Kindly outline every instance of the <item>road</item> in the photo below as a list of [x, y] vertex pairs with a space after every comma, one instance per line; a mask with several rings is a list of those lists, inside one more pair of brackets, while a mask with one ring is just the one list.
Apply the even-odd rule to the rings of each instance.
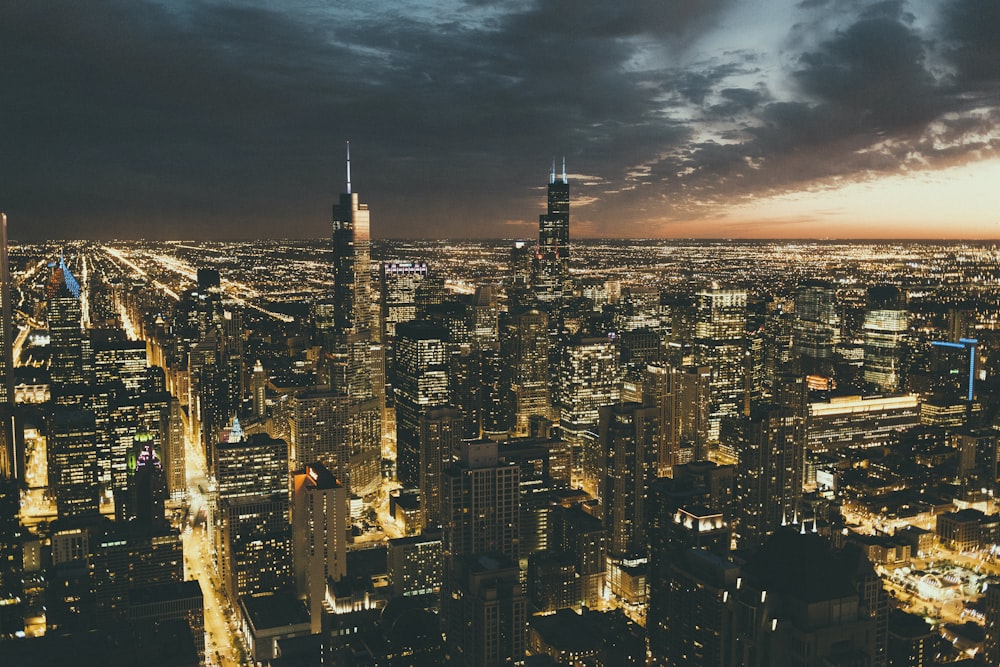
[[[186, 579], [196, 579], [200, 582], [204, 600], [206, 663], [211, 666], [226, 667], [241, 667], [251, 663], [244, 661], [244, 654], [236, 629], [236, 615], [233, 607], [224, 593], [215, 566], [207, 523], [202, 523], [196, 527], [184, 527], [183, 539]], [[185, 438], [185, 460], [187, 471], [189, 516], [194, 517], [207, 506], [209, 485], [204, 454], [199, 445], [190, 438]]]

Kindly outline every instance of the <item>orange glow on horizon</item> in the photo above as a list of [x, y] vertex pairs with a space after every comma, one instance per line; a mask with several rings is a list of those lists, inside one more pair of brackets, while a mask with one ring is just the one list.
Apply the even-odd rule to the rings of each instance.
[[[716, 214], [682, 220], [650, 219], [635, 226], [643, 228], [644, 233], [629, 236], [674, 238], [913, 239], [1000, 239], [1000, 157], [953, 167], [902, 174], [761, 198], [734, 205]], [[586, 224], [576, 227], [579, 236], [586, 236]]]

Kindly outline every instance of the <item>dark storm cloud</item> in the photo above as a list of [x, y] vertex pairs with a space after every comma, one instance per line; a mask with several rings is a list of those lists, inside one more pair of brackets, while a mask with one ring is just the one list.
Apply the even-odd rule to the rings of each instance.
[[[590, 185], [578, 184], [573, 196], [594, 201], [575, 215], [607, 235], [625, 234], [635, 218], [688, 215], [741, 197], [790, 190], [827, 177], [891, 171], [914, 160], [959, 161], [971, 151], [990, 152], [1000, 52], [994, 37], [1000, 29], [1000, 15], [991, 1], [953, 0], [936, 17], [922, 16], [906, 1], [808, 0], [795, 9], [776, 2], [773, 9], [790, 19], [784, 44], [705, 50], [706, 41], [724, 44], [723, 19], [740, 3], [579, 0], [354, 3], [104, 0], [84, 2], [13, 2], [0, 6], [0, 91], [0, 205], [11, 213], [12, 237], [233, 237], [326, 235], [329, 205], [343, 186], [343, 140], [352, 140], [355, 187], [372, 206], [374, 232], [384, 236], [499, 235], [511, 219], [534, 220], [550, 159], [567, 155], [570, 171], [596, 175]], [[783, 72], [773, 65], [779, 45]]]
[[949, 56], [956, 66], [958, 77], [963, 84], [980, 89], [996, 90], [1000, 71], [1000, 4], [991, 0], [952, 0], [943, 6], [943, 38], [947, 40], [946, 47]]
[[[815, 12], [814, 21], [794, 25], [789, 33], [790, 78], [798, 98], [775, 99], [764, 86], [736, 93], [724, 88], [725, 76], [710, 82], [695, 73], [687, 73], [686, 80], [705, 83], [684, 96], [700, 107], [704, 122], [729, 116], [740, 121], [718, 136], [720, 141], [693, 142], [668, 153], [650, 169], [652, 177], [661, 181], [669, 203], [663, 208], [676, 217], [686, 217], [736, 200], [818, 186], [832, 178], [859, 178], [956, 163], [996, 153], [997, 97], [989, 98], [1000, 77], [995, 36], [1000, 28], [1000, 15], [995, 4], [969, 1], [949, 5], [938, 24], [931, 16], [930, 25], [944, 28], [938, 33], [921, 31], [905, 2], [858, 3], [853, 1], [801, 3], [800, 7]], [[934, 73], [928, 59], [953, 63], [954, 73], [948, 76]], [[840, 25], [831, 29], [831, 17], [839, 17]], [[856, 18], [843, 21], [848, 8]]]

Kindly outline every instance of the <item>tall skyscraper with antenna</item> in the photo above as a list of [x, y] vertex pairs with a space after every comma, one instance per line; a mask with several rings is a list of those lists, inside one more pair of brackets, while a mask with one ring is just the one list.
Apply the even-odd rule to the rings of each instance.
[[548, 185], [547, 212], [539, 216], [539, 239], [536, 251], [535, 284], [537, 298], [544, 302], [559, 302], [570, 287], [568, 266], [569, 254], [569, 235], [570, 205], [569, 186], [566, 174], [565, 158], [563, 158], [562, 178], [557, 178], [554, 161]]
[[373, 311], [370, 278], [370, 225], [368, 205], [360, 202], [351, 185], [350, 146], [347, 142], [347, 187], [332, 211], [333, 271], [334, 275], [332, 331], [325, 338], [326, 380], [332, 391], [349, 397], [350, 443], [350, 458], [346, 466], [350, 491], [360, 496], [375, 491], [380, 480], [381, 442], [381, 408], [372, 380]]
[[18, 454], [15, 442], [13, 425], [14, 379], [13, 344], [16, 336], [12, 316], [12, 285], [9, 267], [7, 225], [6, 213], [0, 213], [0, 379], [0, 436], [4, 440], [0, 445], [0, 478], [21, 478], [23, 474], [23, 465]]

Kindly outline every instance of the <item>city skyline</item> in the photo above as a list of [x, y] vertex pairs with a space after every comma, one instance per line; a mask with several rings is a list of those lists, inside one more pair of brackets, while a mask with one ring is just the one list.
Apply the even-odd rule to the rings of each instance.
[[992, 37], [1000, 26], [1000, 8], [980, 0], [863, 2], [810, 0], [796, 4], [715, 2], [697, 3], [509, 2], [415, 2], [363, 8], [306, 3], [152, 2], [24, 3], [1, 10], [4, 104], [1, 176], [13, 239], [76, 238], [325, 238], [329, 203], [344, 189], [343, 141], [355, 143], [354, 180], [378, 210], [372, 238], [531, 238], [542, 207], [542, 180], [551, 162], [566, 157], [573, 194], [573, 238], [993, 238], [1000, 236], [996, 89], [1000, 76], [1000, 50]]

